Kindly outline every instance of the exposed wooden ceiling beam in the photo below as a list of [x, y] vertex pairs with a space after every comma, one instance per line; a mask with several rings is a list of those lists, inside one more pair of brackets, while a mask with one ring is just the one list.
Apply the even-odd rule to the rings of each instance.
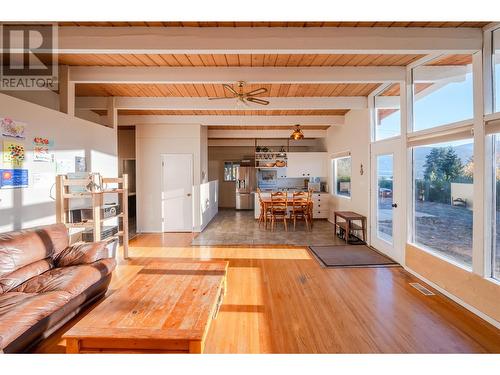
[[[232, 130], [230, 131], [243, 130], [251, 131], [260, 130], [291, 130], [295, 129], [295, 125], [255, 125], [249, 126], [243, 125], [245, 126], [237, 125], [210, 125], [207, 130]], [[302, 128], [309, 130], [327, 130], [331, 125], [310, 125]]]
[[165, 28], [131, 27], [60, 27], [58, 53], [151, 54], [164, 53], [187, 54], [199, 53], [203, 54], [222, 53], [226, 54], [251, 53], [287, 53], [300, 54], [317, 53], [324, 54], [328, 53], [403, 54], [424, 54], [439, 51], [454, 53], [472, 53], [480, 50], [482, 46], [482, 30], [471, 28], [342, 28], [303, 28], [295, 27], [279, 28], [215, 28], [177, 27]]
[[[215, 138], [219, 139], [228, 138], [232, 139], [235, 138], [285, 138], [283, 139], [289, 138], [292, 130], [279, 130], [277, 129], [269, 130], [213, 130], [208, 129], [208, 138]], [[308, 138], [326, 138], [327, 134], [327, 130], [310, 130], [304, 127], [302, 130], [305, 137]]]
[[[199, 97], [116, 97], [115, 106], [118, 110], [122, 109], [137, 110], [254, 110], [293, 110], [308, 109], [312, 110], [335, 109], [358, 109], [367, 108], [367, 97], [356, 97], [265, 97], [270, 103], [265, 106], [252, 104], [247, 107], [243, 105], [239, 107], [237, 99], [217, 100], [211, 101], [207, 98]], [[76, 97], [76, 108], [81, 109], [100, 110], [107, 109], [107, 97]]]
[[207, 126], [258, 126], [262, 125], [277, 126], [288, 126], [298, 124], [305, 127], [323, 125], [340, 125], [344, 124], [344, 116], [249, 116], [234, 116], [200, 115], [184, 115], [180, 116], [164, 115], [118, 115], [118, 122], [119, 126], [127, 126], [141, 124], [171, 124], [175, 125], [182, 124], [199, 124]]
[[[248, 83], [272, 84], [277, 83], [304, 84], [351, 83], [375, 83], [403, 81], [405, 77], [405, 67], [270, 67], [103, 67], [71, 66], [70, 71], [70, 80], [75, 83], [142, 84], [167, 84], [208, 83], [216, 84], [227, 83], [232, 83], [242, 80]], [[434, 67], [437, 73], [444, 67]]]

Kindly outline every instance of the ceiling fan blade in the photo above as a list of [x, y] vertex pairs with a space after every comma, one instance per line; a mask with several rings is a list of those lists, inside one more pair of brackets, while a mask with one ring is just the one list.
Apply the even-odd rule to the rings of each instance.
[[241, 103], [242, 104], [246, 107], [250, 107], [249, 103], [246, 100], [246, 98], [239, 97], [241, 98], [238, 98], [236, 105], [236, 107], [241, 107]]
[[225, 99], [229, 99], [233, 100], [235, 98], [233, 97], [209, 97], [208, 100], [218, 100]]
[[255, 90], [249, 92], [244, 95], [249, 96], [253, 96], [263, 94], [267, 92], [268, 91], [267, 88], [262, 87]]
[[268, 105], [269, 103], [269, 101], [258, 98], [250, 97], [249, 97], [245, 99], [247, 100], [247, 101], [262, 105]]
[[232, 86], [231, 86], [227, 84], [223, 84], [222, 86], [227, 90], [231, 92], [233, 95], [237, 96], [239, 95], [238, 92], [235, 91]]

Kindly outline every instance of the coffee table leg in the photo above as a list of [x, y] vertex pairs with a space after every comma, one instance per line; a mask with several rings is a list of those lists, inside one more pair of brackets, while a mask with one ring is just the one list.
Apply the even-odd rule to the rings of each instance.
[[66, 353], [69, 354], [77, 354], [79, 353], [80, 343], [78, 339], [74, 338], [67, 338], [66, 341]]
[[189, 346], [189, 353], [192, 354], [201, 354], [203, 353], [204, 345], [202, 341], [190, 341]]

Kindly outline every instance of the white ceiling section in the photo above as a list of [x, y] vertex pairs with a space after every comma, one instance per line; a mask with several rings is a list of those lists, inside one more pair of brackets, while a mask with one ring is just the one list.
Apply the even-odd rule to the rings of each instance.
[[[70, 67], [70, 79], [76, 83], [94, 83], [129, 84], [138, 83], [161, 84], [208, 83], [233, 83], [243, 79], [246, 83], [269, 84], [278, 83], [301, 84], [355, 83], [376, 83], [400, 81], [404, 80], [406, 71], [404, 67], [381, 66], [365, 67], [278, 67], [96, 67], [80, 66], [78, 67]], [[441, 67], [431, 67], [439, 71]]]
[[[311, 137], [325, 137], [326, 131], [306, 127], [344, 125], [344, 116], [333, 113], [327, 116], [298, 115], [292, 111], [307, 110], [342, 110], [341, 114], [351, 110], [368, 108], [367, 96], [341, 96], [344, 85], [356, 84], [366, 91], [355, 91], [352, 95], [364, 95], [374, 87], [403, 82], [406, 76], [407, 66], [377, 66], [373, 63], [357, 66], [310, 66], [306, 63], [298, 66], [241, 66], [238, 59], [236, 66], [139, 66], [141, 62], [136, 55], [168, 54], [173, 55], [243, 55], [270, 54], [301, 56], [314, 54], [335, 55], [402, 55], [431, 56], [474, 53], [482, 49], [482, 28], [450, 27], [437, 28], [431, 27], [204, 27], [151, 27], [59, 26], [59, 53], [83, 59], [91, 55], [93, 60], [98, 64], [101, 55], [108, 66], [95, 66], [78, 62], [66, 68], [67, 86], [72, 90], [61, 89], [62, 108], [73, 105], [78, 109], [97, 111], [101, 116], [105, 110], [112, 114], [108, 119], [117, 125], [164, 124], [200, 124], [208, 126], [235, 126], [234, 130], [209, 130], [209, 136], [215, 138], [241, 138], [286, 135], [287, 130], [254, 130], [250, 126], [285, 126], [300, 123]], [[241, 80], [254, 85], [297, 85], [308, 90], [305, 97], [294, 96], [286, 90], [272, 97], [265, 97], [271, 103], [266, 106], [238, 106], [236, 99], [209, 101], [206, 93], [189, 97], [183, 92], [178, 96], [164, 96], [162, 91], [149, 90], [146, 85], [213, 85], [232, 84]], [[433, 82], [432, 86], [425, 88], [419, 95], [427, 94], [442, 84], [462, 79], [467, 67], [456, 64], [453, 66], [428, 66], [421, 70], [423, 82]], [[103, 85], [113, 88], [139, 86], [146, 96], [129, 95], [118, 90], [123, 96], [112, 97], [99, 96], [98, 89]], [[315, 96], [309, 89], [316, 84], [316, 90], [331, 84], [340, 86], [331, 96]], [[400, 96], [378, 97], [381, 106], [398, 109]], [[98, 86], [86, 96], [72, 97], [75, 85]], [[119, 56], [132, 63], [128, 66], [113, 66], [113, 56]], [[158, 111], [207, 111], [207, 114], [181, 113], [162, 113]], [[270, 115], [270, 111], [285, 111], [277, 116]], [[235, 111], [216, 115], [213, 111]], [[251, 115], [241, 115], [241, 111], [252, 111]], [[143, 113], [139, 111], [155, 111], [159, 113]]]
[[[222, 100], [211, 101], [203, 97], [116, 97], [116, 101], [115, 108], [125, 110], [254, 110], [316, 110], [339, 109], [362, 109], [367, 108], [367, 97], [356, 97], [265, 97], [270, 103], [264, 106], [252, 104], [248, 106], [241, 104], [238, 107], [238, 101], [233, 98], [229, 98]], [[80, 109], [107, 109], [108, 97], [78, 97], [76, 101], [76, 107]]]
[[344, 116], [240, 116], [236, 116], [184, 115], [180, 116], [176, 115], [126, 115], [124, 116], [118, 115], [118, 123], [123, 126], [158, 123], [156, 124], [199, 124], [207, 126], [213, 125], [230, 126], [238, 127], [241, 126], [257, 126], [261, 125], [278, 126], [300, 124], [305, 127], [309, 126], [328, 125], [344, 125]]
[[290, 27], [255, 28], [247, 27], [226, 28], [214, 27], [170, 27], [166, 28], [130, 27], [83, 27], [59, 27], [59, 53], [144, 54], [159, 54], [163, 53], [182, 54], [249, 54], [283, 53], [302, 54], [333, 54], [337, 53], [353, 54], [357, 53], [374, 54], [423, 54], [443, 51], [447, 53], [472, 53], [482, 48], [482, 30], [478, 28], [374, 28], [324, 27], [320, 28]]

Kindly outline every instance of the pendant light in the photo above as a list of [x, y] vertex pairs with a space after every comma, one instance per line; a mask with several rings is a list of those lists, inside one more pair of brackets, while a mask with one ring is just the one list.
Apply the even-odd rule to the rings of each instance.
[[304, 134], [303, 134], [299, 124], [298, 124], [294, 126], [296, 127], [295, 128], [290, 137], [290, 139], [297, 140], [303, 139], [304, 138]]

